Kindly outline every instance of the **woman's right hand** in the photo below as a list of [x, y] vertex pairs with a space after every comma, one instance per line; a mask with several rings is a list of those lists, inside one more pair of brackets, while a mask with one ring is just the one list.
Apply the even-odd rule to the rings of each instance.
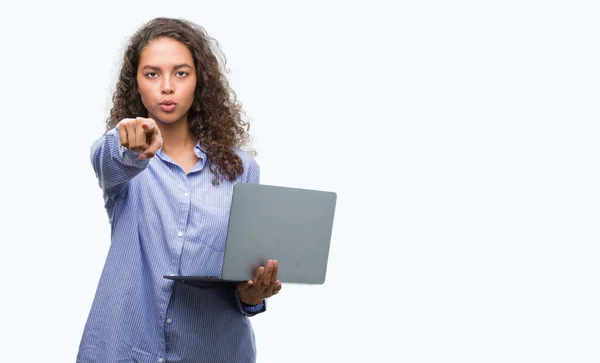
[[121, 145], [128, 149], [135, 151], [140, 152], [139, 159], [142, 160], [153, 157], [162, 146], [162, 142], [163, 142], [160, 131], [155, 121], [150, 118], [138, 117], [134, 119], [124, 119], [119, 124], [118, 129]]

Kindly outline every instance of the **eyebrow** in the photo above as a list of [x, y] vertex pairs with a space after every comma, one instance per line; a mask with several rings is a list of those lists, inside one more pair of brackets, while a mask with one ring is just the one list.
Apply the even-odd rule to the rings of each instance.
[[[185, 63], [174, 66], [174, 69], [188, 68], [192, 69], [192, 67], [186, 63]], [[151, 65], [145, 65], [145, 66], [141, 68], [143, 69], [160, 70], [160, 67], [155, 66]]]

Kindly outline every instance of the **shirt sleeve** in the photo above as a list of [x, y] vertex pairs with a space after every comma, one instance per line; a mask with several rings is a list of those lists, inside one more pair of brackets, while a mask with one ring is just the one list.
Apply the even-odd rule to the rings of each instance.
[[121, 145], [118, 130], [119, 124], [116, 127], [110, 130], [93, 144], [90, 151], [91, 162], [98, 180], [100, 187], [108, 198], [115, 199], [127, 184], [127, 182], [144, 170], [151, 159], [139, 160], [140, 153], [127, 149]]
[[260, 167], [254, 158], [251, 158], [248, 166], [247, 177], [246, 183], [253, 184], [260, 184]]
[[237, 304], [239, 309], [242, 313], [243, 314], [250, 317], [262, 313], [266, 311], [266, 301], [264, 300], [260, 303], [258, 305], [250, 306], [246, 305], [246, 306], [243, 305], [239, 296], [239, 294], [236, 287], [235, 292], [235, 293]]

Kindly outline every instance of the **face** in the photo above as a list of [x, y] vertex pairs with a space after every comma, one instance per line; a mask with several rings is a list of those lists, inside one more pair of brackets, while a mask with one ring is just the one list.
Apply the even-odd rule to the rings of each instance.
[[142, 102], [147, 110], [149, 118], [165, 123], [187, 122], [188, 112], [192, 104], [196, 85], [196, 73], [193, 58], [189, 49], [182, 43], [173, 39], [164, 37], [152, 40], [142, 51], [137, 72], [137, 82]]

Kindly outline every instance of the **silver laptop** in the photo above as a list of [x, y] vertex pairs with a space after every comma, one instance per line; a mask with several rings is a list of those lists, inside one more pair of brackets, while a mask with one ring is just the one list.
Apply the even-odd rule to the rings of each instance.
[[256, 184], [238, 183], [234, 185], [222, 272], [220, 276], [163, 276], [168, 279], [190, 282], [240, 282], [254, 279], [258, 266], [265, 266], [269, 259], [279, 261], [278, 279], [283, 283], [323, 284], [325, 281], [337, 194], [333, 192], [322, 191]]

